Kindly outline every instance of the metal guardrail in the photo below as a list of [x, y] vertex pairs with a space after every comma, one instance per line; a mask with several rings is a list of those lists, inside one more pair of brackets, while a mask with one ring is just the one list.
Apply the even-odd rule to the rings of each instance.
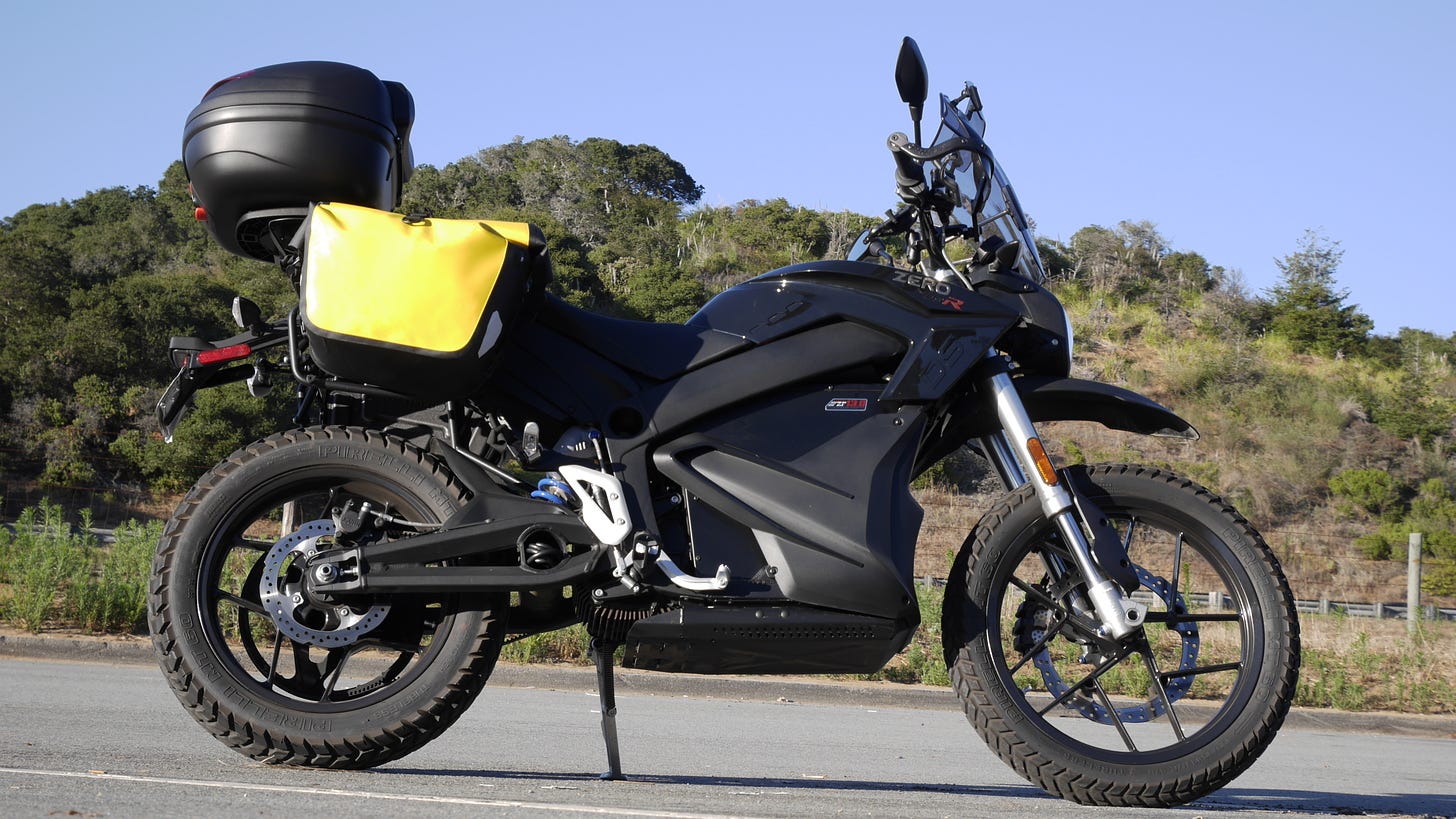
[[[1318, 614], [1385, 619], [1407, 619], [1408, 606], [1404, 603], [1357, 603], [1324, 599], [1320, 600], [1295, 600], [1296, 610], [1302, 614]], [[1230, 610], [1234, 608], [1232, 599], [1225, 593], [1215, 592], [1190, 592], [1183, 595], [1188, 604], [1202, 606], [1217, 610]], [[1434, 605], [1421, 606], [1425, 620], [1445, 620], [1456, 621], [1456, 609], [1439, 608]], [[1146, 591], [1137, 591], [1130, 596], [1137, 601], [1149, 605], [1159, 602], [1156, 596]], [[934, 588], [945, 587], [945, 579], [927, 577], [917, 580], [922, 585]]]
[[[1382, 619], [1407, 619], [1408, 606], [1404, 603], [1360, 603], [1322, 599], [1318, 600], [1295, 600], [1296, 610], [1303, 614], [1337, 614], [1346, 616]], [[1231, 598], [1222, 592], [1190, 592], [1185, 594], [1185, 600], [1191, 605], [1198, 605], [1217, 610], [1230, 610], [1234, 608]], [[1434, 605], [1422, 605], [1425, 620], [1445, 620], [1456, 621], [1456, 609], [1439, 608]], [[103, 543], [115, 542], [114, 529], [91, 528], [89, 533]], [[1146, 605], [1152, 605], [1160, 602], [1155, 595], [1145, 590], [1132, 593], [1132, 598]], [[947, 581], [940, 578], [924, 577], [916, 579], [918, 584], [933, 588], [943, 588]], [[14, 533], [15, 525], [7, 522], [0, 525]]]

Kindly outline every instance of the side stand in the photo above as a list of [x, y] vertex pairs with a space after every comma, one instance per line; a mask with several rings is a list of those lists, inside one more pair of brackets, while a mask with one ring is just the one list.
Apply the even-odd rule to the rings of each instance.
[[606, 747], [609, 766], [609, 770], [599, 777], [604, 780], [622, 780], [626, 778], [622, 772], [616, 725], [617, 708], [615, 698], [613, 659], [617, 644], [609, 643], [593, 638], [589, 646], [595, 662], [602, 721], [601, 725]]

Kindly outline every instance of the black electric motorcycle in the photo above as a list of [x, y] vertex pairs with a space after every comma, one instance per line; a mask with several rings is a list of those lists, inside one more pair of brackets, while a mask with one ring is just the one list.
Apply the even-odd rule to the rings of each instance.
[[[1088, 804], [1164, 806], [1187, 802], [1227, 784], [1255, 760], [1279, 728], [1295, 690], [1299, 655], [1296, 613], [1276, 556], [1234, 508], [1189, 479], [1131, 464], [1056, 468], [1037, 435], [1038, 421], [1084, 420], [1135, 433], [1197, 438], [1188, 422], [1132, 391], [1069, 377], [1073, 338], [1064, 310], [1049, 291], [1025, 215], [986, 142], [977, 88], [942, 98], [932, 140], [920, 138], [928, 78], [916, 45], [905, 39], [895, 75], [916, 133], [889, 137], [901, 207], [860, 238], [849, 258], [777, 269], [721, 293], [682, 326], [634, 322], [587, 313], [543, 292], [550, 266], [537, 232], [519, 251], [520, 300], [488, 359], [474, 363], [471, 377], [420, 379], [406, 350], [341, 361], [298, 312], [270, 323], [244, 298], [233, 305], [242, 334], [228, 340], [172, 339], [179, 372], [157, 409], [169, 437], [198, 389], [241, 380], [259, 394], [282, 376], [298, 384], [298, 426], [242, 448], [200, 478], [166, 525], [154, 563], [148, 619], [164, 672], [185, 708], [222, 742], [259, 761], [358, 769], [398, 759], [442, 733], [480, 693], [506, 640], [582, 623], [593, 640], [610, 777], [619, 777], [612, 664], [667, 672], [755, 674], [876, 672], [906, 646], [920, 621], [912, 568], [921, 515], [910, 481], [962, 447], [987, 460], [1008, 491], [965, 539], [946, 585], [942, 635], [949, 673], [972, 726], [1010, 766], [1053, 794]], [[391, 209], [408, 170], [409, 93], [349, 65], [302, 63], [256, 70], [217, 84], [189, 119], [183, 151], [201, 217], [230, 251], [277, 261], [297, 286], [307, 251], [309, 202], [340, 201]]]

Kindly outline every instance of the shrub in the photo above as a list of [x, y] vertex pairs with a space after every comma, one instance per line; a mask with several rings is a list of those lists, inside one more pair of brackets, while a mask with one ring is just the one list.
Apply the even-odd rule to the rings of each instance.
[[1399, 501], [1399, 487], [1395, 479], [1383, 469], [1350, 469], [1337, 474], [1329, 480], [1330, 491], [1342, 501], [1342, 511], [1347, 513], [1356, 509], [1375, 516], [1383, 515], [1389, 508]]
[[127, 523], [116, 531], [116, 543], [103, 547], [89, 531], [91, 519], [83, 510], [79, 530], [68, 524], [59, 506], [47, 502], [25, 510], [17, 518], [14, 535], [0, 531], [0, 581], [10, 584], [10, 596], [0, 604], [0, 617], [30, 631], [38, 631], [47, 625], [74, 625], [93, 631], [127, 631], [139, 628], [143, 621], [151, 557], [161, 530], [161, 523]]

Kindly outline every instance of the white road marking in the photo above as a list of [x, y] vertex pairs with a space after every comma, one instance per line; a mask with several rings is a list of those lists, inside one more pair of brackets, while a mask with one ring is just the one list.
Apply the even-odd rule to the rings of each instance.
[[539, 803], [507, 800], [413, 794], [403, 794], [314, 787], [300, 787], [254, 783], [184, 779], [92, 772], [78, 772], [0, 767], [0, 774], [59, 777], [237, 790], [328, 795], [355, 798], [502, 808], [513, 808], [551, 812], [596, 814], [614, 816], [659, 817], [680, 817], [684, 819], [729, 819], [730, 815], [695, 813], [560, 803]]

